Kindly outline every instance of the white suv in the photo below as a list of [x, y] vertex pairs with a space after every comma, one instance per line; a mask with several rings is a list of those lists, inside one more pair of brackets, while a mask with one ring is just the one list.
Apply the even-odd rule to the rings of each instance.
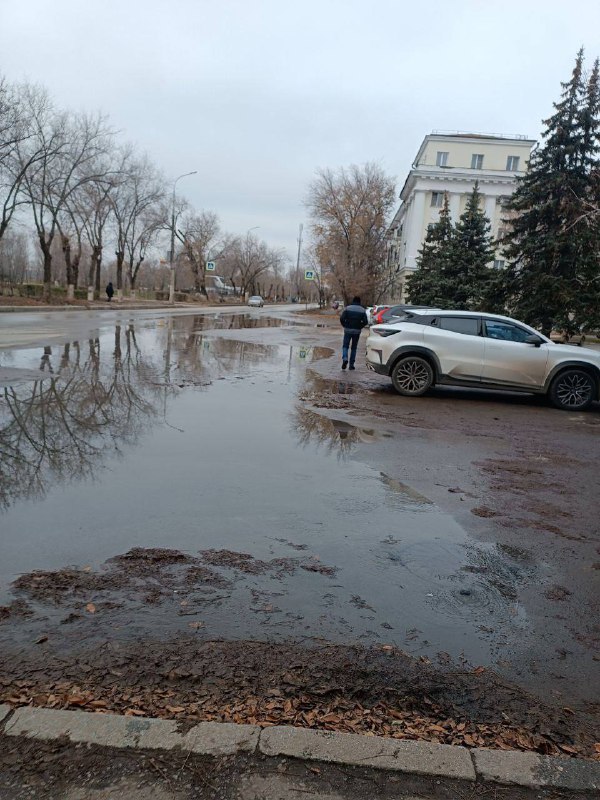
[[434, 385], [448, 385], [520, 391], [547, 395], [557, 408], [569, 410], [583, 410], [600, 397], [600, 353], [586, 348], [557, 344], [523, 323], [506, 317], [478, 312], [448, 311], [430, 308], [405, 310], [402, 316], [387, 323], [373, 326], [367, 341], [367, 367], [381, 374], [390, 376], [396, 392], [406, 396], [420, 396]]

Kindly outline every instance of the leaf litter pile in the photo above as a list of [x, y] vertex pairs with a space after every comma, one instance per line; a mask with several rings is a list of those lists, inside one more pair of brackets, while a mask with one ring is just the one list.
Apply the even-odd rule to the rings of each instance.
[[[229, 585], [219, 568], [225, 566], [246, 574], [286, 574], [297, 569], [315, 570], [330, 578], [335, 569], [307, 559], [275, 559], [263, 562], [246, 554], [227, 551], [204, 551], [198, 559], [172, 550], [133, 550], [112, 560], [108, 571], [71, 570], [23, 575], [14, 584], [18, 599], [0, 610], [0, 641], [4, 653], [0, 668], [0, 703], [176, 719], [187, 725], [204, 720], [268, 725], [285, 725], [459, 745], [540, 752], [544, 754], [600, 758], [600, 737], [596, 719], [580, 711], [548, 705], [482, 667], [436, 666], [423, 656], [417, 660], [389, 644], [369, 648], [353, 646], [203, 639], [200, 631], [163, 637], [139, 636], [127, 639], [69, 636], [64, 619], [36, 641], [36, 647], [11, 644], [12, 626], [27, 625], [33, 612], [26, 602], [66, 608], [74, 597], [79, 598], [83, 617], [94, 618], [100, 608], [110, 608], [110, 592], [116, 590], [151, 604], [189, 585], [217, 591]], [[101, 599], [83, 602], [92, 595]]]

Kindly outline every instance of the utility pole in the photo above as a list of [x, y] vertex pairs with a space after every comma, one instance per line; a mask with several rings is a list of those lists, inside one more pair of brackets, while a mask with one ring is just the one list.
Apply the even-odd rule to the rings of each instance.
[[298, 299], [299, 301], [300, 295], [300, 262], [302, 239], [303, 225], [301, 222], [299, 226], [298, 245], [297, 257], [296, 272], [296, 287]]

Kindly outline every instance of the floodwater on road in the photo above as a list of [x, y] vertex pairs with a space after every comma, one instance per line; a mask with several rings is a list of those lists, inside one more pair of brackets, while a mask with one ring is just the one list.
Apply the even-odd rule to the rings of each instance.
[[[136, 635], [151, 626], [153, 632], [201, 627], [203, 636], [276, 640], [326, 639], [334, 642], [396, 645], [411, 653], [444, 653], [478, 663], [494, 662], [501, 648], [518, 649], [526, 638], [528, 620], [517, 598], [519, 585], [531, 578], [527, 564], [494, 546], [477, 542], [428, 499], [370, 464], [361, 455], [383, 434], [310, 411], [300, 399], [313, 363], [331, 352], [286, 334], [294, 325], [268, 316], [222, 315], [218, 318], [189, 315], [107, 326], [89, 339], [0, 353], [0, 364], [10, 379], [0, 395], [0, 603], [8, 603], [20, 595], [11, 584], [22, 574], [38, 570], [53, 571], [72, 566], [101, 574], [107, 561], [134, 548], [168, 548], [185, 553], [219, 577], [208, 590], [183, 596], [176, 587], [169, 602], [148, 604], [136, 597], [114, 603], [109, 623], [116, 636]], [[57, 602], [58, 619], [67, 613]]]

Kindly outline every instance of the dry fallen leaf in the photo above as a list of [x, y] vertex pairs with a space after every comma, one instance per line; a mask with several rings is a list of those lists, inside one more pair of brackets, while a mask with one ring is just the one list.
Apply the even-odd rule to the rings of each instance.
[[95, 604], [91, 602], [86, 605], [86, 609], [89, 613], [93, 614], [96, 612], [96, 608]]
[[34, 642], [37, 644], [39, 644], [47, 641], [49, 637], [47, 636], [49, 635], [42, 635]]
[[193, 622], [188, 623], [188, 625], [191, 629], [196, 630], [197, 630], [205, 626], [205, 623], [197, 621]]
[[73, 695], [66, 698], [66, 702], [70, 705], [75, 705], [82, 706], [87, 704], [87, 699], [83, 697], [77, 695]]
[[172, 714], [184, 712], [185, 710], [186, 709], [182, 706], [168, 706], [167, 704], [166, 709]]

